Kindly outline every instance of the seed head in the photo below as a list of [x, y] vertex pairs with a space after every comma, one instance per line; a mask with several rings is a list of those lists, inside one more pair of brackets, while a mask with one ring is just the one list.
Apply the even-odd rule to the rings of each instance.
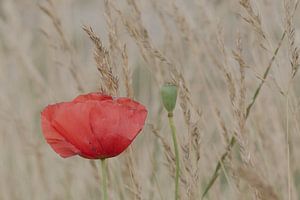
[[164, 84], [161, 88], [161, 96], [163, 104], [166, 110], [170, 113], [172, 113], [176, 105], [177, 93], [177, 86], [171, 83], [166, 83], [168, 84]]

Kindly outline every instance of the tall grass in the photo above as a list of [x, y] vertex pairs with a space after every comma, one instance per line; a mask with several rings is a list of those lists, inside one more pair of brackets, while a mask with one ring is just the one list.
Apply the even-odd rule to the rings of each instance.
[[179, 87], [178, 103], [173, 114], [178, 136], [180, 160], [180, 199], [196, 200], [201, 199], [252, 199], [275, 200], [284, 199], [295, 200], [300, 199], [300, 131], [299, 127], [300, 115], [299, 58], [300, 28], [298, 0], [238, 0], [218, 1], [194, 0], [190, 1], [176, 0], [161, 1], [157, 0], [142, 1], [132, 0], [123, 1], [105, 0], [101, 1], [59, 0], [32, 1], [2, 0], [0, 4], [0, 141], [0, 200], [71, 199], [101, 199], [99, 184], [101, 177], [98, 172], [99, 162], [90, 161], [77, 157], [62, 159], [49, 148], [42, 136], [39, 118], [40, 111], [45, 105], [59, 101], [68, 101], [78, 94], [93, 91], [101, 91], [116, 96], [127, 96], [138, 100], [147, 106], [149, 113], [145, 129], [126, 152], [108, 162], [108, 199], [170, 200], [174, 198], [175, 158], [168, 122], [160, 97], [160, 87], [166, 82], [172, 81]]

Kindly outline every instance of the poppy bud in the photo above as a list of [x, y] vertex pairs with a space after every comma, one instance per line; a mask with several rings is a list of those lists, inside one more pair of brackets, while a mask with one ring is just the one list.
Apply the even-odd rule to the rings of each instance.
[[177, 86], [171, 83], [166, 83], [168, 84], [164, 84], [161, 88], [161, 96], [163, 103], [164, 106], [166, 110], [170, 113], [172, 113], [174, 109], [176, 104], [177, 94]]

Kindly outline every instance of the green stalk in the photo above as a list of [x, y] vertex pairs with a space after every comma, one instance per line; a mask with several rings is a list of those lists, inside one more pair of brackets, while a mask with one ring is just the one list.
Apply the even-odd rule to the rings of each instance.
[[173, 113], [171, 112], [168, 113], [169, 124], [171, 129], [173, 142], [174, 146], [175, 154], [176, 170], [175, 179], [175, 200], [178, 200], [179, 198], [179, 177], [180, 169], [179, 154], [178, 145], [177, 141], [176, 128], [174, 124], [173, 115]]
[[[246, 109], [245, 118], [247, 120], [249, 116], [251, 110], [257, 99], [258, 95], [259, 95], [263, 85], [264, 85], [265, 81], [267, 78], [274, 61], [278, 53], [284, 39], [286, 35], [286, 31], [284, 31], [279, 42], [277, 47], [274, 52], [272, 57], [268, 64], [268, 65], [264, 73], [263, 78], [260, 83], [257, 89], [256, 89], [252, 98], [252, 100]], [[219, 175], [219, 173], [222, 164], [230, 153], [232, 149], [236, 143], [236, 139], [234, 135], [231, 138], [230, 142], [226, 148], [226, 152], [222, 155], [220, 160], [218, 162], [213, 175], [209, 181], [207, 186], [205, 188], [201, 199], [205, 199], [204, 198], [207, 194], [215, 182]]]
[[107, 170], [106, 163], [105, 159], [101, 159], [101, 163], [102, 179], [102, 197], [103, 197], [102, 199], [104, 200], [108, 200], [107, 185]]

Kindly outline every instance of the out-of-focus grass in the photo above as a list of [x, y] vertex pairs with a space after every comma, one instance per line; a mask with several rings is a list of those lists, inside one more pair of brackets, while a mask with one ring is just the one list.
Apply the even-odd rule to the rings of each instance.
[[[230, 139], [235, 134], [238, 143], [225, 160], [219, 177], [208, 193], [208, 199], [299, 199], [299, 140], [299, 79], [297, 74], [292, 79], [292, 67], [298, 67], [299, 27], [299, 10], [292, 16], [296, 1], [288, 0], [240, 1], [184, 1], [180, 0], [158, 1], [137, 1], [129, 0], [125, 2], [110, 1], [111, 21], [116, 31], [116, 40], [122, 47], [126, 43], [135, 99], [148, 106], [149, 114], [145, 128], [132, 145], [134, 164], [129, 165], [127, 152], [109, 161], [109, 199], [172, 199], [174, 194], [173, 187], [174, 164], [172, 158], [172, 148], [167, 120], [160, 101], [159, 89], [163, 82], [173, 79], [180, 85], [178, 103], [174, 114], [180, 145], [182, 173], [180, 186], [182, 199], [199, 199]], [[112, 50], [109, 39], [112, 29], [107, 23], [108, 10], [103, 1], [53, 0], [51, 5], [49, 1], [11, 0], [1, 0], [0, 5], [0, 73], [0, 200], [69, 199], [99, 199], [101, 192], [97, 168], [87, 160], [77, 157], [62, 159], [53, 152], [42, 137], [39, 113], [44, 106], [59, 101], [68, 101], [79, 93], [99, 90], [99, 75], [93, 57], [93, 45], [82, 29], [82, 25], [90, 25], [99, 36], [106, 47]], [[282, 43], [255, 103], [246, 122], [244, 118], [246, 111], [280, 40], [280, 36], [286, 30], [287, 34]], [[126, 96], [121, 54], [117, 50], [110, 52], [114, 61], [113, 71], [119, 79], [121, 96]], [[59, 21], [70, 49], [66, 49], [51, 20], [41, 10], [37, 4], [50, 8]], [[135, 182], [131, 176], [130, 169], [134, 169]], [[245, 70], [245, 79], [243, 83], [241, 69]], [[71, 74], [73, 69], [78, 79]], [[84, 91], [78, 90], [79, 84]]]

